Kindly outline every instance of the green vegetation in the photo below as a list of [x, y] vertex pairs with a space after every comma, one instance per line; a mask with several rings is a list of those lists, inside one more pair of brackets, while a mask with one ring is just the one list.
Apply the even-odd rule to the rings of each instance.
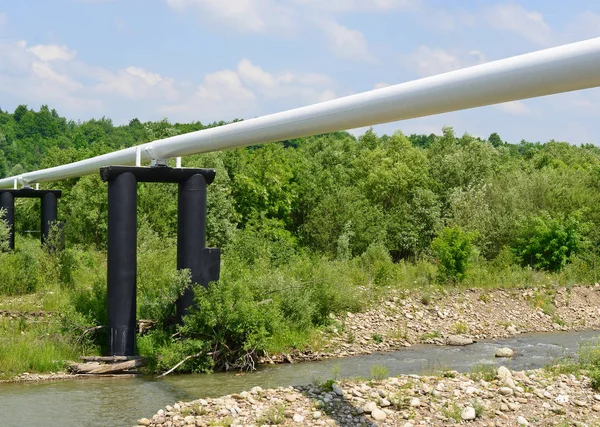
[[[261, 355], [324, 347], [326, 338], [322, 332], [335, 327], [353, 341], [353, 334], [334, 322], [331, 316], [364, 310], [394, 289], [419, 289], [424, 304], [430, 304], [434, 292], [444, 287], [535, 287], [547, 291], [558, 285], [596, 282], [600, 239], [600, 149], [590, 144], [578, 147], [562, 142], [505, 144], [496, 133], [487, 140], [466, 135], [456, 136], [451, 128], [445, 128], [442, 135], [376, 135], [370, 130], [359, 138], [340, 132], [183, 158], [183, 166], [216, 168], [217, 178], [208, 191], [207, 245], [223, 248], [221, 281], [197, 292], [197, 310], [189, 315], [182, 326], [173, 325], [174, 301], [190, 280], [186, 272], [176, 272], [176, 190], [167, 184], [140, 184], [138, 188], [138, 318], [154, 320], [153, 330], [138, 336], [138, 351], [150, 360], [149, 371], [165, 371], [189, 355], [197, 355], [179, 367], [178, 372], [204, 372], [217, 369], [252, 369]], [[46, 371], [60, 368], [60, 361], [85, 353], [101, 353], [106, 339], [106, 247], [107, 207], [106, 186], [96, 174], [51, 185], [63, 191], [58, 217], [64, 222], [64, 251], [51, 251], [38, 245], [39, 201], [18, 199], [16, 209], [17, 250], [6, 253], [6, 230], [0, 222], [0, 310], [30, 313], [42, 310], [56, 313], [42, 326], [36, 323], [19, 332], [19, 320], [4, 320], [0, 358], [3, 379], [23, 371]], [[146, 122], [133, 119], [127, 125], [115, 126], [106, 118], [72, 123], [44, 105], [38, 112], [21, 105], [12, 113], [0, 111], [0, 177], [74, 161], [159, 138], [224, 124]], [[44, 350], [21, 357], [23, 342]], [[539, 307], [553, 314], [551, 301], [539, 300]], [[406, 331], [399, 327], [397, 338], [406, 337]], [[374, 334], [375, 342], [385, 338]]]
[[387, 367], [382, 365], [374, 365], [370, 367], [370, 375], [372, 380], [376, 381], [380, 381], [388, 377], [389, 375], [389, 371]]

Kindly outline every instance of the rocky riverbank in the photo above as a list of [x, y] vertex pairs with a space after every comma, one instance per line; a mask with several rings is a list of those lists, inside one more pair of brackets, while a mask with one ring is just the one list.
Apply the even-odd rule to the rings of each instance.
[[213, 399], [201, 399], [186, 403], [180, 402], [161, 410], [151, 418], [138, 420], [138, 425], [159, 427], [184, 426], [236, 426], [293, 425], [318, 426], [338, 425], [345, 426], [398, 426], [411, 427], [420, 425], [437, 426], [467, 422], [474, 426], [506, 426], [597, 425], [600, 420], [600, 394], [592, 389], [588, 377], [552, 373], [545, 370], [513, 372], [504, 367], [464, 375], [451, 371], [432, 376], [401, 376], [378, 381], [355, 380], [339, 382], [330, 382], [317, 386], [291, 387], [266, 390], [256, 386], [249, 391]]
[[318, 349], [264, 357], [262, 363], [280, 363], [357, 355], [385, 351], [392, 351], [418, 343], [445, 345], [463, 345], [477, 340], [507, 338], [520, 333], [600, 329], [600, 284], [590, 287], [581, 286], [540, 289], [484, 289], [437, 291], [426, 293], [392, 291], [386, 298], [364, 313], [347, 313], [342, 316], [332, 317], [334, 325], [322, 335], [323, 348]]

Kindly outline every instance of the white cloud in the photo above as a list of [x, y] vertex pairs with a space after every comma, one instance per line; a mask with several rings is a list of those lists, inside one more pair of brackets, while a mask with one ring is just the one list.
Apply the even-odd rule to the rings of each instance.
[[334, 83], [328, 76], [312, 73], [304, 74], [291, 72], [271, 73], [247, 59], [242, 59], [238, 64], [235, 70], [229, 69], [219, 71], [206, 75], [202, 82], [189, 97], [183, 96], [177, 103], [173, 103], [161, 109], [163, 113], [176, 115], [189, 120], [198, 118], [199, 114], [203, 113], [212, 120], [220, 119], [224, 117], [250, 117], [332, 99], [337, 97], [333, 89]]
[[321, 0], [292, 0], [292, 3], [309, 8], [313, 11], [330, 12], [384, 12], [394, 10], [405, 10], [418, 8], [422, 4], [421, 0], [329, 0], [325, 1]]
[[375, 62], [375, 56], [370, 53], [368, 43], [363, 33], [359, 31], [347, 28], [333, 21], [323, 21], [320, 24], [328, 40], [330, 51], [337, 57], [341, 59], [364, 62]]
[[159, 119], [167, 114], [171, 120], [200, 120], [207, 121], [251, 117], [336, 98], [335, 82], [327, 76], [317, 73], [301, 73], [289, 71], [271, 72], [244, 58], [235, 67], [205, 74], [199, 83], [179, 81], [151, 70], [135, 66], [114, 70], [88, 64], [75, 58], [75, 53], [67, 47], [29, 46], [24, 41], [12, 42], [0, 42], [0, 99], [18, 99], [18, 102], [33, 105], [49, 104], [68, 116], [75, 118], [87, 118], [94, 115], [110, 115], [117, 122], [126, 121], [134, 117], [147, 120]]
[[380, 82], [373, 85], [373, 89], [379, 89], [384, 88], [390, 86], [390, 84], [384, 82]]
[[513, 32], [522, 36], [536, 44], [544, 46], [552, 44], [553, 40], [553, 32], [551, 28], [545, 20], [542, 14], [536, 11], [530, 11], [519, 5], [511, 3], [499, 4], [488, 9], [485, 14], [485, 19], [488, 25], [495, 29]]
[[263, 33], [273, 29], [286, 31], [293, 27], [292, 10], [288, 7], [271, 0], [166, 0], [167, 4], [175, 10], [182, 11], [189, 8], [198, 10], [203, 21], [214, 23], [224, 24], [241, 32], [256, 32]]
[[432, 48], [428, 46], [420, 46], [414, 53], [407, 55], [402, 58], [405, 67], [414, 71], [421, 76], [429, 76], [443, 73], [474, 65], [485, 62], [485, 58], [484, 54], [478, 51], [472, 51], [466, 52], [458, 50], [456, 51], [450, 51], [438, 48]]
[[61, 60], [68, 61], [74, 59], [76, 55], [76, 52], [63, 45], [37, 45], [30, 48], [29, 47], [29, 51], [43, 61], [48, 61]]
[[527, 115], [531, 115], [533, 112], [524, 102], [520, 101], [512, 101], [495, 105], [496, 108], [501, 110], [509, 114], [514, 115], [520, 116]]
[[567, 26], [566, 35], [566, 41], [571, 42], [600, 36], [600, 14], [595, 13], [588, 10], [580, 14]]

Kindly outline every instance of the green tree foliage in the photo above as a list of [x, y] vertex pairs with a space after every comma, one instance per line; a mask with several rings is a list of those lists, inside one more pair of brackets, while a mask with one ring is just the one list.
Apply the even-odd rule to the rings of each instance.
[[[557, 278], [556, 271], [582, 283], [596, 277], [600, 231], [600, 149], [591, 145], [575, 146], [562, 141], [506, 143], [494, 132], [486, 140], [465, 134], [458, 137], [449, 126], [439, 135], [378, 135], [371, 129], [358, 138], [345, 131], [183, 158], [183, 167], [208, 167], [217, 170], [215, 181], [208, 187], [207, 245], [224, 248], [222, 281], [199, 293], [198, 302], [204, 311], [190, 316], [183, 331], [172, 327], [173, 302], [187, 283], [187, 275], [175, 270], [177, 217], [176, 185], [148, 183], [138, 185], [138, 287], [139, 293], [138, 316], [152, 318], [161, 327], [140, 339], [140, 348], [157, 369], [169, 368], [189, 354], [216, 351], [214, 360], [201, 356], [183, 364], [183, 371], [246, 365], [262, 353], [304, 347], [313, 329], [329, 323], [329, 313], [359, 310], [380, 288], [408, 283], [417, 286], [490, 280], [533, 281], [542, 276]], [[44, 186], [64, 191], [59, 204], [59, 219], [65, 223], [65, 250], [59, 254], [40, 249], [36, 241], [25, 236], [39, 237], [39, 200], [17, 200], [16, 212], [17, 250], [11, 253], [0, 252], [0, 294], [18, 294], [59, 289], [69, 294], [63, 329], [79, 331], [105, 323], [107, 188], [97, 173]], [[200, 123], [143, 122], [135, 118], [120, 126], [105, 117], [79, 122], [68, 121], [46, 105], [36, 111], [22, 104], [12, 112], [0, 111], [0, 177], [80, 160], [147, 141], [227, 124], [223, 122]]]
[[473, 241], [474, 237], [472, 233], [468, 233], [457, 227], [448, 227], [443, 229], [437, 237], [433, 241], [431, 245], [435, 255], [439, 262], [441, 267], [441, 275], [443, 279], [455, 282], [459, 282], [465, 279], [474, 254]]
[[520, 235], [515, 242], [514, 251], [521, 263], [535, 268], [554, 272], [562, 270], [573, 255], [577, 254], [583, 246], [582, 235], [584, 227], [581, 223], [578, 215], [573, 215], [563, 219], [559, 218], [553, 218], [545, 212], [541, 215], [530, 218], [523, 226]]

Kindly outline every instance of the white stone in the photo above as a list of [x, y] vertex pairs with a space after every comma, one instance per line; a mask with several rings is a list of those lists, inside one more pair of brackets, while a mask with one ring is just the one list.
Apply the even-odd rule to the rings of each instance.
[[502, 358], [510, 358], [514, 356], [514, 351], [511, 349], [507, 347], [503, 347], [503, 348], [498, 349], [495, 354], [495, 357]]
[[512, 375], [509, 369], [503, 366], [500, 366], [498, 369], [497, 373], [497, 377], [502, 380], [507, 378], [511, 378], [513, 376]]
[[555, 402], [561, 405], [567, 404], [569, 401], [569, 396], [567, 395], [560, 395], [555, 398]]
[[297, 423], [303, 423], [305, 417], [299, 414], [294, 414], [293, 419], [294, 422]]
[[464, 336], [460, 335], [449, 335], [446, 340], [446, 344], [450, 346], [463, 346], [473, 344], [473, 340], [469, 337]]
[[375, 408], [371, 413], [371, 415], [374, 420], [381, 421], [385, 420], [387, 416], [385, 412], [377, 408]]
[[322, 415], [323, 414], [319, 411], [314, 411], [312, 415], [313, 419], [320, 419]]
[[517, 424], [521, 426], [528, 426], [529, 424], [529, 422], [523, 416], [519, 416], [517, 419]]
[[470, 420], [474, 420], [476, 417], [476, 412], [474, 408], [469, 406], [467, 406], [462, 410], [461, 414], [461, 418], [466, 421]]
[[420, 399], [416, 398], [413, 398], [410, 403], [410, 406], [413, 407], [417, 407], [421, 406], [421, 404]]
[[512, 389], [508, 387], [502, 387], [498, 390], [501, 395], [508, 396], [512, 395], [514, 393]]
[[369, 413], [370, 413], [374, 410], [378, 408], [377, 407], [376, 403], [371, 401], [372, 402], [367, 403], [363, 408], [364, 412]]

